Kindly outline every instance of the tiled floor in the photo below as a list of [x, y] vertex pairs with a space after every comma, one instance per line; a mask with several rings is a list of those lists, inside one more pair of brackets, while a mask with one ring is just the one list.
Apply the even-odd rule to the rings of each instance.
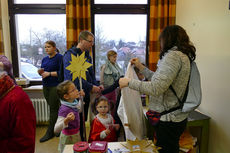
[[[45, 134], [47, 127], [48, 126], [37, 126], [36, 131], [36, 140], [35, 149], [35, 153], [58, 153], [58, 151], [59, 137], [55, 137], [51, 139], [48, 141], [41, 143], [39, 141], [41, 137]], [[120, 133], [120, 138], [119, 136], [118, 141], [124, 141], [124, 133], [123, 128]], [[86, 123], [86, 136], [88, 139], [89, 129], [89, 124]]]
[[39, 141], [41, 137], [45, 134], [47, 127], [48, 126], [37, 126], [36, 131], [36, 136], [35, 149], [35, 153], [58, 153], [58, 149], [57, 151], [59, 141], [59, 137], [55, 137], [51, 139], [48, 141], [41, 143], [39, 142], [41, 141]]

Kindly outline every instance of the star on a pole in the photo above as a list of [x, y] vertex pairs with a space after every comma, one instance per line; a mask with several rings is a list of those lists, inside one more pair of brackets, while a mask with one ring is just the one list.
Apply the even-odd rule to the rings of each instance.
[[71, 57], [72, 61], [70, 61], [70, 65], [65, 68], [70, 71], [70, 73], [74, 74], [73, 75], [72, 80], [73, 81], [78, 77], [80, 80], [80, 77], [84, 79], [85, 81], [86, 79], [86, 71], [89, 71], [86, 69], [90, 67], [91, 65], [92, 67], [92, 64], [87, 62], [85, 56], [85, 52], [83, 52], [80, 56], [78, 55], [76, 56], [72, 54], [71, 53]]

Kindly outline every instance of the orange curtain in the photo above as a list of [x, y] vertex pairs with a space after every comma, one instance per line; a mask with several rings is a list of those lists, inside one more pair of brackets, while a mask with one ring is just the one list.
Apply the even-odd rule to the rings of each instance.
[[176, 0], [150, 0], [150, 13], [149, 40], [149, 68], [154, 71], [156, 70], [157, 61], [159, 60], [160, 46], [160, 42], [159, 44], [158, 38], [161, 32], [166, 26], [175, 24], [176, 8]]
[[2, 19], [1, 8], [1, 1], [0, 4], [0, 55], [4, 54], [4, 50], [3, 37], [2, 23]]
[[90, 0], [66, 0], [66, 11], [67, 37], [67, 49], [69, 49], [73, 44], [78, 42], [78, 36], [81, 31], [86, 30], [91, 31], [91, 24], [90, 5]]

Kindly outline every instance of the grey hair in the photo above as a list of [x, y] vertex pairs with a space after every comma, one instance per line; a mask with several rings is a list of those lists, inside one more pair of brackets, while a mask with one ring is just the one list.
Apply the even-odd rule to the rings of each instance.
[[1, 69], [0, 70], [0, 78], [8, 74], [7, 73], [7, 72]]

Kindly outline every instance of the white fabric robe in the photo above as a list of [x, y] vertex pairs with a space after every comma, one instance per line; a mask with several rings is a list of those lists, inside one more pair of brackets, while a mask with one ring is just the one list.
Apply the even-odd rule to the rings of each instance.
[[[135, 140], [136, 138], [140, 140], [142, 140], [146, 135], [146, 131], [145, 116], [143, 110], [141, 99], [141, 94], [137, 91], [133, 90], [128, 87], [126, 87], [121, 90], [121, 97], [119, 106], [117, 111], [120, 118], [124, 127], [126, 136], [126, 139], [131, 140]], [[125, 76], [126, 77], [133, 79], [138, 79], [138, 78], [134, 70], [133, 66], [129, 63]], [[130, 126], [125, 126], [127, 124]]]

